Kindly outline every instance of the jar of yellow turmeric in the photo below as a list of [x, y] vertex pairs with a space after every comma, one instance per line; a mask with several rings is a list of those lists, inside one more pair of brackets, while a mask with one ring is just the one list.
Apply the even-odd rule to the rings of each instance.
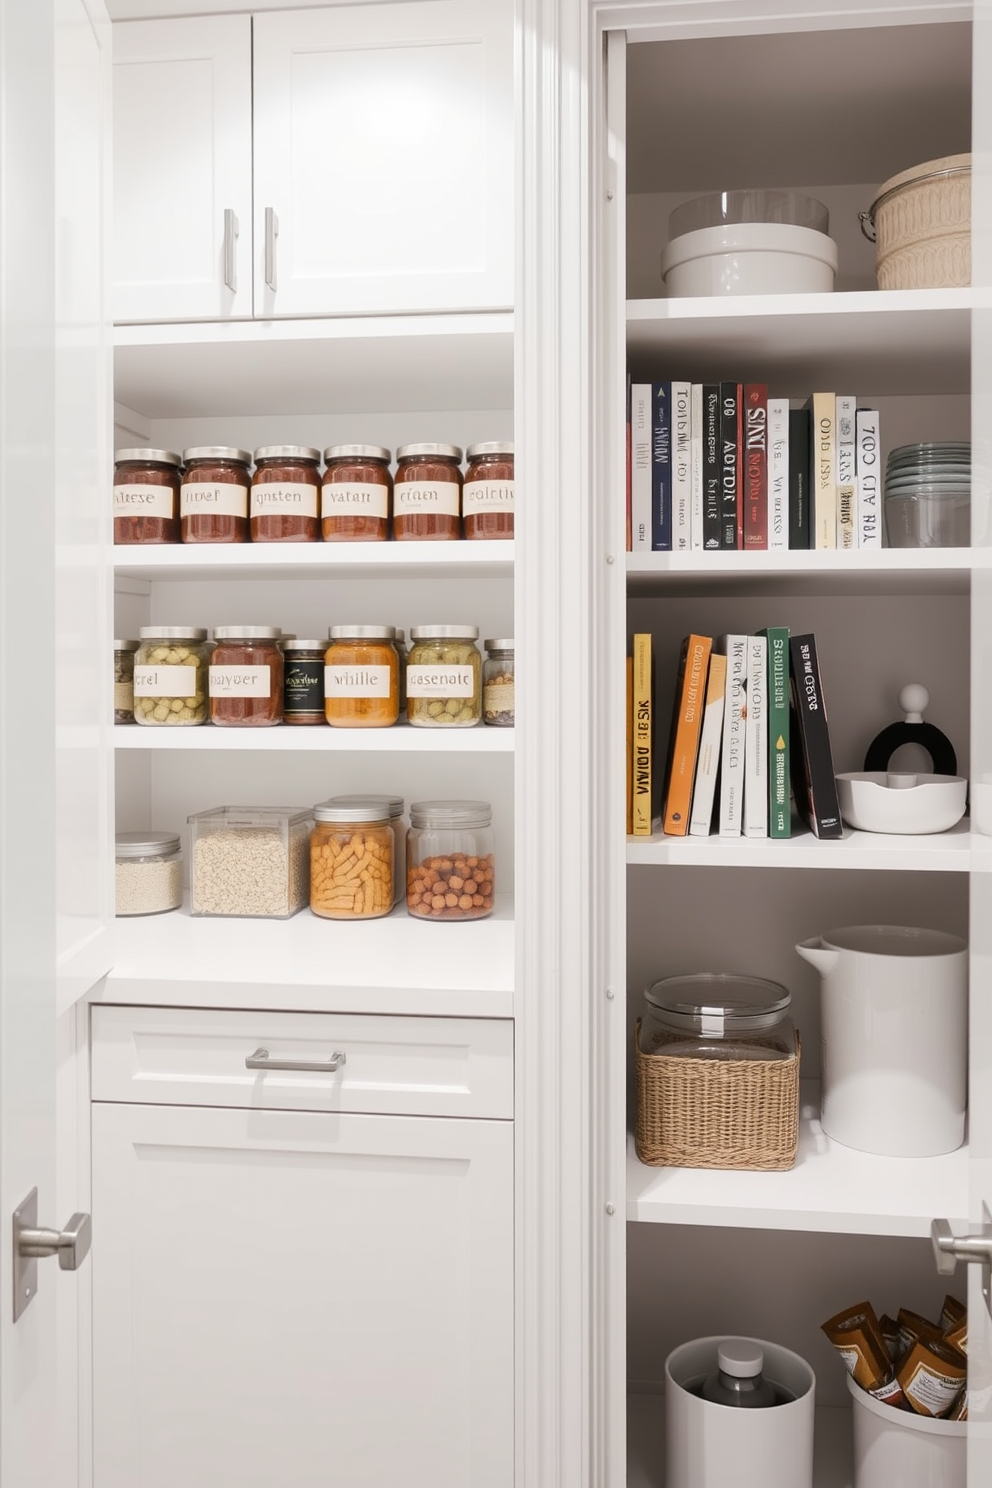
[[390, 626], [348, 624], [332, 626], [328, 632], [330, 643], [325, 654], [325, 714], [328, 724], [339, 727], [384, 727], [396, 723], [399, 713], [399, 658], [394, 644], [395, 630]]
[[367, 799], [352, 805], [326, 801], [314, 807], [315, 823], [310, 838], [310, 906], [313, 914], [330, 919], [349, 920], [381, 917], [390, 913], [394, 900], [394, 833], [391, 825], [389, 802], [384, 799], [381, 805]]

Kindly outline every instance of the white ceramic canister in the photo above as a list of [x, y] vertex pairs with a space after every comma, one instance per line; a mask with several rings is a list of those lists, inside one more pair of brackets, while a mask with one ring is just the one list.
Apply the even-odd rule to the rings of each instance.
[[764, 223], [744, 222], [703, 228], [677, 236], [662, 250], [661, 273], [669, 297], [747, 294], [832, 292], [838, 261], [836, 243], [827, 235], [810, 228], [784, 223]]
[[763, 1377], [795, 1398], [765, 1409], [741, 1409], [706, 1400], [698, 1392], [704, 1379], [717, 1369], [718, 1348], [728, 1340], [710, 1336], [683, 1344], [670, 1353], [665, 1363], [666, 1483], [681, 1488], [812, 1488], [815, 1374], [806, 1361], [796, 1354], [771, 1342], [752, 1340], [763, 1350]]
[[898, 1409], [872, 1398], [849, 1376], [847, 1382], [852, 1399], [855, 1488], [967, 1488], [967, 1423], [929, 1417]]
[[845, 927], [799, 943], [795, 950], [819, 971], [822, 979], [821, 1017], [822, 1045], [821, 1121], [825, 1134], [851, 1148], [884, 1156], [920, 1157], [952, 1152], [963, 1143], [967, 1100], [967, 945], [960, 937], [934, 930], [881, 925]]

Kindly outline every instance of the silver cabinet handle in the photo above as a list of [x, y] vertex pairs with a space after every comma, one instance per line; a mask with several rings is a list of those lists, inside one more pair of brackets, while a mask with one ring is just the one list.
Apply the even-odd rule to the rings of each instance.
[[263, 1047], [258, 1049], [245, 1059], [245, 1068], [252, 1070], [278, 1070], [283, 1071], [332, 1073], [346, 1063], [346, 1052], [336, 1051], [325, 1061], [279, 1060], [271, 1058], [267, 1049]]
[[277, 289], [276, 278], [276, 241], [279, 230], [278, 220], [274, 208], [268, 207], [265, 210], [265, 259], [264, 268], [266, 284], [274, 293]]
[[224, 282], [227, 288], [236, 294], [237, 290], [236, 246], [239, 233], [239, 225], [237, 216], [233, 209], [227, 208], [224, 212]]
[[63, 1231], [38, 1227], [38, 1193], [35, 1187], [13, 1213], [12, 1240], [13, 1319], [16, 1323], [37, 1292], [37, 1260], [58, 1254], [60, 1268], [69, 1271], [78, 1270], [90, 1249], [92, 1234], [91, 1216], [86, 1213], [74, 1213]]
[[947, 1220], [937, 1218], [931, 1222], [931, 1238], [937, 1270], [940, 1275], [949, 1275], [954, 1272], [959, 1261], [982, 1266], [982, 1288], [987, 1307], [992, 1312], [992, 1228], [992, 1219], [987, 1208], [983, 1205], [984, 1221], [978, 1233], [955, 1237]]

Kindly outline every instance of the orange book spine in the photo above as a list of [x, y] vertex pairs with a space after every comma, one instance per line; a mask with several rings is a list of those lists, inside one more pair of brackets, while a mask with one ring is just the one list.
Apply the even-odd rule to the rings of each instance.
[[706, 682], [712, 643], [711, 637], [692, 634], [685, 638], [682, 644], [672, 719], [665, 785], [665, 798], [663, 810], [663, 832], [668, 835], [688, 835], [693, 782], [704, 710]]

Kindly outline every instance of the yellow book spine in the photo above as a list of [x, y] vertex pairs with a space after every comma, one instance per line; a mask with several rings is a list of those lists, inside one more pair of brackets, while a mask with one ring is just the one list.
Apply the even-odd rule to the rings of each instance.
[[633, 693], [632, 708], [633, 730], [632, 757], [632, 835], [652, 835], [652, 638], [650, 633], [636, 633], [633, 638]]
[[626, 656], [626, 786], [625, 803], [626, 831], [627, 835], [632, 835], [632, 782], [633, 772], [632, 751], [633, 729], [632, 703], [633, 695], [633, 656]]

